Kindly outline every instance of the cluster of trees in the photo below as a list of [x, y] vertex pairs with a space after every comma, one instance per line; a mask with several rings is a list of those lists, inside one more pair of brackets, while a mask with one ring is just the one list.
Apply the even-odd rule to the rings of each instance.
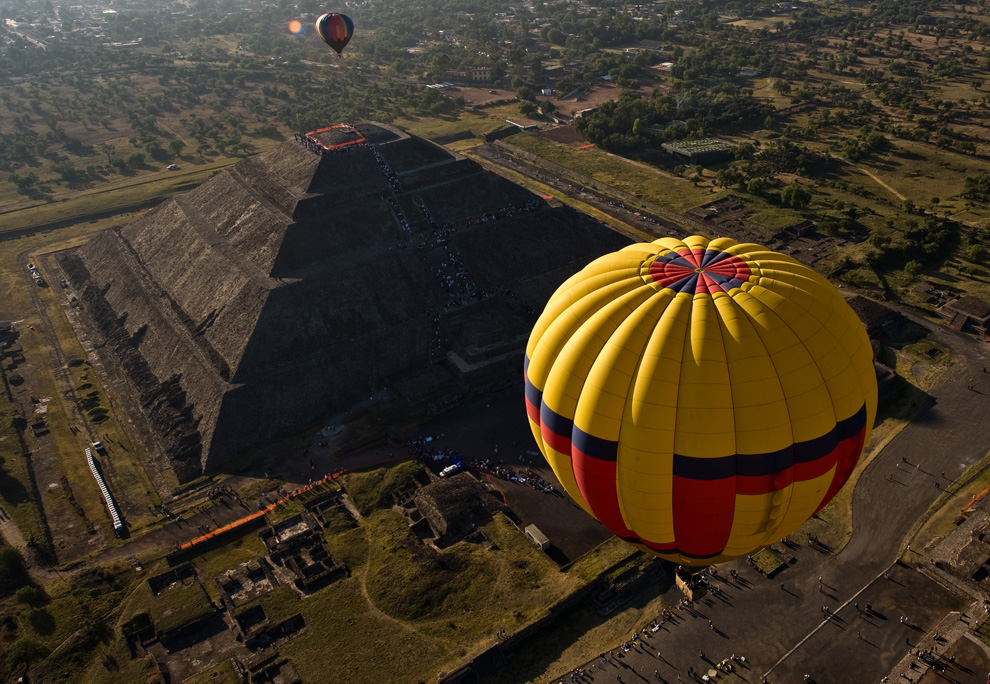
[[716, 172], [715, 185], [727, 188], [733, 187], [776, 203], [799, 210], [806, 209], [812, 201], [812, 193], [802, 185], [794, 183], [784, 186], [779, 193], [773, 192], [776, 177], [783, 173], [814, 175], [824, 173], [830, 168], [830, 159], [783, 138], [779, 138], [761, 151], [752, 143], [744, 142], [739, 144], [732, 150], [736, 161]]
[[[28, 619], [37, 632], [50, 634], [53, 623], [50, 615], [42, 607], [49, 599], [42, 590], [32, 584], [25, 568], [24, 558], [19, 550], [11, 546], [0, 546], [0, 596], [13, 596], [17, 602], [31, 609]], [[45, 645], [31, 637], [22, 637], [13, 642], [6, 654], [6, 665], [8, 674], [12, 675], [26, 671], [30, 664], [48, 655], [50, 651]]]
[[965, 179], [965, 189], [962, 195], [968, 199], [985, 202], [990, 201], [990, 172], [986, 171], [981, 171], [975, 176], [967, 176]]
[[665, 141], [689, 137], [700, 138], [708, 136], [717, 128], [746, 126], [763, 121], [772, 108], [735, 88], [716, 89], [690, 89], [668, 95], [656, 90], [650, 98], [641, 98], [632, 93], [625, 93], [617, 100], [605, 103], [596, 110], [575, 120], [575, 127], [585, 138], [610, 151], [630, 151], [658, 145]]
[[878, 130], [872, 126], [865, 126], [858, 131], [855, 136], [844, 138], [840, 149], [843, 155], [854, 162], [868, 155], [883, 151], [889, 148], [891, 142]]
[[[960, 235], [960, 227], [958, 223], [947, 218], [929, 215], [921, 221], [910, 219], [906, 222], [906, 228], [898, 237], [893, 230], [892, 221], [888, 230], [873, 230], [867, 241], [874, 249], [867, 254], [867, 264], [877, 272], [889, 272], [902, 269], [910, 275], [917, 275], [927, 266], [945, 258], [954, 249], [958, 246]], [[983, 248], [973, 250], [974, 256], [980, 257]]]

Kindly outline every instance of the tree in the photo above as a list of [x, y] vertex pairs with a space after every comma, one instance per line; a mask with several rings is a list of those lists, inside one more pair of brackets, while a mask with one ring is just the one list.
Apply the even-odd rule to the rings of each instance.
[[738, 160], [750, 159], [754, 156], [756, 149], [752, 142], [744, 141], [737, 144], [732, 150], [734, 158]]
[[177, 138], [173, 138], [169, 143], [168, 147], [174, 157], [178, 157], [185, 146], [183, 141]]
[[113, 162], [114, 154], [115, 156], [116, 149], [114, 144], [107, 144], [105, 143], [100, 146], [101, 151], [107, 156], [107, 166], [111, 166]]
[[750, 195], [761, 196], [765, 194], [768, 188], [768, 184], [765, 179], [757, 177], [749, 180], [746, 187], [746, 190]]
[[922, 264], [915, 260], [907, 262], [904, 268], [905, 273], [910, 276], [917, 276], [922, 272], [923, 268]]
[[32, 662], [46, 657], [50, 652], [48, 648], [34, 639], [25, 637], [18, 640], [14, 643], [8, 653], [7, 662], [7, 666], [11, 671], [15, 671], [19, 666], [23, 665], [26, 672]]
[[24, 558], [21, 552], [13, 546], [4, 546], [0, 548], [0, 563], [7, 572], [13, 574], [22, 572], [24, 568]]
[[43, 601], [45, 597], [43, 592], [34, 586], [30, 585], [19, 588], [15, 593], [15, 600], [20, 603], [33, 606], [40, 605]]
[[969, 245], [967, 249], [967, 258], [977, 264], [984, 264], [990, 256], [990, 251], [986, 246], [979, 244]]
[[726, 188], [730, 187], [739, 183], [743, 180], [742, 176], [736, 168], [730, 166], [716, 172], [715, 184], [721, 187]]
[[781, 201], [783, 205], [798, 209], [804, 209], [810, 204], [812, 197], [810, 192], [800, 185], [796, 184], [792, 184], [785, 187], [781, 192]]

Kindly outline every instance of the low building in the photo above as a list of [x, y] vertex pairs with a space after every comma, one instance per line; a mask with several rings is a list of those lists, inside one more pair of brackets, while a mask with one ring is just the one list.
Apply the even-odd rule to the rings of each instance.
[[709, 138], [691, 140], [687, 139], [664, 143], [661, 148], [676, 159], [691, 165], [713, 163], [731, 156], [732, 145], [725, 141]]
[[883, 304], [859, 295], [855, 295], [845, 300], [861, 320], [866, 328], [868, 335], [871, 339], [881, 339], [893, 336], [905, 321], [901, 313]]
[[550, 542], [548, 538], [535, 524], [530, 524], [523, 530], [528, 539], [536, 545], [540, 549], [545, 552], [550, 548]]
[[976, 297], [968, 295], [945, 303], [938, 311], [940, 315], [948, 321], [948, 327], [961, 331], [971, 331], [990, 338], [990, 303]]
[[450, 70], [445, 72], [444, 77], [450, 80], [465, 82], [490, 84], [494, 78], [494, 66], [472, 66], [465, 69], [459, 70]]
[[501, 508], [499, 503], [487, 488], [468, 473], [460, 473], [441, 481], [436, 482], [421, 488], [412, 496], [412, 501], [420, 516], [426, 520], [433, 536], [435, 545], [442, 548], [462, 540], [479, 526], [488, 522], [493, 512]]

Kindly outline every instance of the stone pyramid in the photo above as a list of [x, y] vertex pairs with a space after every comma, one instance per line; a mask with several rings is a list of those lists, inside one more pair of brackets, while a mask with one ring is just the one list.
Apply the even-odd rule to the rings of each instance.
[[565, 206], [552, 207], [530, 192], [437, 145], [380, 123], [354, 126], [368, 142], [321, 155], [293, 140], [239, 163], [191, 191], [168, 200], [127, 226], [102, 232], [84, 246], [60, 253], [56, 258], [79, 297], [84, 320], [104, 362], [127, 386], [123, 395], [138, 404], [161, 455], [182, 482], [190, 480], [259, 444], [306, 428], [382, 393], [418, 415], [435, 413], [465, 398], [518, 379], [529, 328], [556, 286], [591, 259], [629, 243], [627, 239]]

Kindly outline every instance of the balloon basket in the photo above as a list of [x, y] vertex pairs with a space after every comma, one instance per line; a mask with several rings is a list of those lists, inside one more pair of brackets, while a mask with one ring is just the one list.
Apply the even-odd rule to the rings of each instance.
[[701, 575], [701, 571], [696, 571], [692, 573], [687, 569], [679, 565], [675, 571], [675, 584], [685, 597], [691, 601], [695, 601], [707, 595], [708, 591], [707, 584], [700, 580]]

